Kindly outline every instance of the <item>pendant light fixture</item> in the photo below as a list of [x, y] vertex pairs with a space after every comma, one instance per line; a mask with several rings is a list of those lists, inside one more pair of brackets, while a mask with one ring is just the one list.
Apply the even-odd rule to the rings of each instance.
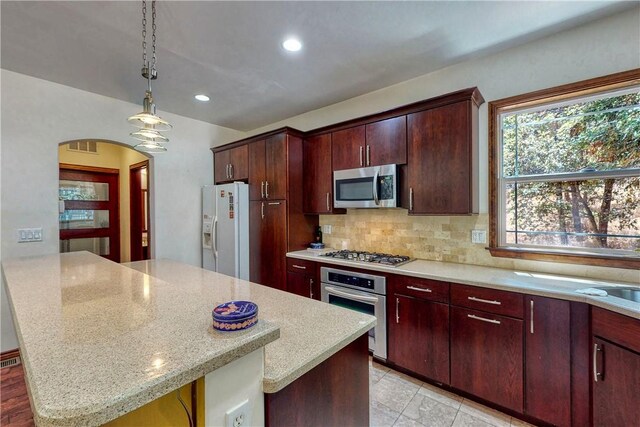
[[146, 5], [146, 0], [142, 0], [142, 38], [143, 64], [141, 72], [142, 76], [147, 80], [147, 88], [143, 102], [143, 111], [135, 115], [128, 118], [128, 122], [140, 128], [140, 129], [130, 134], [133, 138], [142, 141], [133, 148], [142, 151], [152, 153], [160, 153], [168, 150], [161, 144], [165, 144], [170, 140], [160, 132], [171, 130], [172, 126], [156, 114], [156, 107], [154, 103], [151, 88], [151, 81], [157, 79], [156, 56], [156, 0], [152, 0], [151, 4], [152, 14], [152, 57], [150, 62], [147, 58], [146, 39], [146, 14], [147, 10]]

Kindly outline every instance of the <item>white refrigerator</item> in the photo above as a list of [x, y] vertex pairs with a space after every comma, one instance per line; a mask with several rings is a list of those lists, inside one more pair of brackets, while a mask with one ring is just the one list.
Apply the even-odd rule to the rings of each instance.
[[240, 182], [235, 182], [229, 184], [204, 186], [202, 192], [202, 267], [223, 274], [249, 280], [249, 206], [248, 185]]

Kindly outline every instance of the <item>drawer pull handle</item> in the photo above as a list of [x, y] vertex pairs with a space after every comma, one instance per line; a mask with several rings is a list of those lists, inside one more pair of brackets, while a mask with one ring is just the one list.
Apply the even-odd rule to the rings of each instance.
[[501, 324], [501, 322], [499, 320], [489, 319], [471, 314], [468, 314], [467, 317], [470, 318], [482, 321], [489, 323], [496, 324]]
[[530, 333], [533, 334], [534, 334], [534, 302], [532, 299], [530, 302]]
[[396, 323], [399, 324], [400, 317], [399, 312], [399, 306], [400, 302], [399, 298], [396, 298]]
[[596, 342], [595, 344], [594, 342], [593, 355], [593, 370], [594, 382], [598, 382], [598, 377], [603, 375], [601, 374], [603, 373], [598, 372], [597, 365], [597, 353], [601, 350]]
[[306, 266], [302, 266], [294, 264], [292, 264], [292, 267], [300, 269], [306, 270]]
[[501, 302], [496, 300], [489, 300], [478, 298], [473, 296], [469, 296], [468, 299], [469, 300], [473, 301], [478, 302], [495, 305], [501, 305]]
[[407, 286], [407, 289], [413, 290], [421, 292], [431, 293], [432, 291], [431, 289], [425, 288], [421, 288], [413, 286]]

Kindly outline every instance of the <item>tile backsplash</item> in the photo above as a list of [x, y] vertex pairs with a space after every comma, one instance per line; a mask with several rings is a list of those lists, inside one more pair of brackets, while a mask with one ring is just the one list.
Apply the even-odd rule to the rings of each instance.
[[320, 215], [320, 225], [332, 225], [332, 234], [324, 234], [323, 240], [327, 247], [338, 249], [352, 249], [370, 251], [377, 251], [410, 256], [421, 259], [487, 266], [517, 270], [531, 271], [640, 283], [640, 273], [636, 270], [595, 267], [581, 265], [518, 260], [492, 257], [484, 244], [471, 244], [471, 229], [486, 229], [488, 238], [489, 223], [488, 214], [468, 216], [408, 216], [407, 211], [403, 209], [349, 209], [347, 215]]

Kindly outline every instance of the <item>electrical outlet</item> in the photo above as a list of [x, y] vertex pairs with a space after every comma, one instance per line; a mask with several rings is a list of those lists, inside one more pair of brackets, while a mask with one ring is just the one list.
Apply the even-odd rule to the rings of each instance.
[[486, 230], [472, 230], [471, 237], [472, 244], [473, 243], [482, 244], [486, 244]]
[[230, 409], [226, 412], [226, 416], [225, 423], [226, 427], [246, 427], [251, 425], [251, 409], [250, 405], [249, 400], [245, 400], [234, 407]]
[[327, 235], [332, 234], [332, 225], [328, 224], [324, 225], [322, 225], [322, 233]]
[[43, 232], [41, 227], [38, 228], [31, 228], [19, 229], [17, 230], [18, 238], [18, 243], [33, 242], [43, 241]]

